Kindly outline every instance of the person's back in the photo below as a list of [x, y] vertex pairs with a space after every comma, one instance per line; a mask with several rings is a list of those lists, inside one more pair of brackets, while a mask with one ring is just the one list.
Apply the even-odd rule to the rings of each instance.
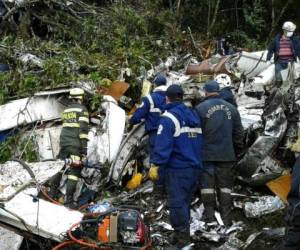
[[217, 96], [207, 98], [195, 108], [202, 120], [202, 127], [204, 138], [205, 143], [204, 150], [204, 161], [232, 161], [236, 160], [234, 146], [234, 137], [232, 136], [239, 137], [234, 135], [235, 130], [234, 127], [235, 123], [239, 123], [240, 118], [237, 110], [234, 106]]
[[[201, 167], [203, 140], [200, 120], [193, 111], [182, 103], [175, 103], [177, 102], [166, 105], [166, 112], [162, 116], [160, 121], [161, 127], [158, 128], [157, 137], [158, 141], [155, 146], [155, 151], [153, 161], [158, 165], [166, 165], [166, 167], [177, 168]], [[167, 136], [170, 133], [175, 136], [170, 141]], [[162, 129], [170, 131], [166, 134], [162, 133]], [[170, 157], [163, 157], [167, 155]]]

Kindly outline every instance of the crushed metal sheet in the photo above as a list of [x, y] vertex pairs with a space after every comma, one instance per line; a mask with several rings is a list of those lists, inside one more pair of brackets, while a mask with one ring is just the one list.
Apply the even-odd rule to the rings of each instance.
[[[83, 214], [77, 211], [69, 209], [63, 206], [54, 204], [37, 197], [38, 191], [35, 187], [26, 189], [4, 204], [4, 209], [0, 209], [0, 217], [3, 222], [28, 231], [40, 236], [57, 241], [65, 240], [63, 236], [72, 225], [82, 220]], [[13, 214], [19, 215], [17, 219]], [[20, 218], [24, 221], [22, 222], [18, 219]]]
[[66, 107], [62, 104], [58, 102], [57, 98], [52, 96], [48, 97], [39, 97], [35, 97], [25, 98], [9, 102], [1, 106], [0, 107], [0, 111], [1, 115], [0, 120], [0, 131], [7, 130], [16, 127], [20, 125], [24, 125], [32, 123], [38, 121], [47, 121], [57, 119], [59, 119], [61, 114]]
[[255, 202], [246, 202], [244, 206], [244, 211], [247, 218], [255, 218], [259, 217], [263, 215], [269, 214], [278, 210], [285, 208], [285, 204], [283, 202], [279, 197], [275, 196], [263, 196], [257, 199], [259, 200]]
[[[0, 200], [5, 200], [12, 196], [21, 189], [31, 184], [32, 184], [32, 179], [27, 170], [23, 168], [21, 164], [15, 161], [9, 161], [3, 164], [0, 164]], [[64, 165], [64, 161], [51, 161], [47, 162], [27, 163], [35, 175], [36, 180], [40, 183], [44, 182], [57, 173], [62, 169]]]

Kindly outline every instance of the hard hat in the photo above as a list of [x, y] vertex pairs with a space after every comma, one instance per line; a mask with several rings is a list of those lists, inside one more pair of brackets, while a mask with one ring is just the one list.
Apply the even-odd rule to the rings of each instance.
[[296, 25], [293, 23], [289, 21], [286, 22], [285, 21], [282, 27], [283, 30], [289, 32], [294, 32], [296, 29]]
[[161, 75], [158, 75], [154, 78], [153, 83], [158, 86], [165, 85], [166, 85], [167, 81], [165, 77], [164, 76], [160, 74]]
[[182, 87], [180, 85], [176, 84], [173, 84], [169, 86], [166, 91], [166, 96], [170, 98], [177, 99], [182, 99], [184, 93]]
[[203, 88], [204, 90], [205, 91], [209, 93], [218, 92], [219, 92], [220, 88], [219, 83], [217, 81], [213, 80], [212, 80], [210, 81], [209, 81], [205, 84]]
[[232, 83], [231, 78], [230, 79], [229, 75], [225, 74], [219, 74], [215, 77], [215, 81], [219, 83], [221, 89], [226, 87], [230, 87]]
[[72, 90], [71, 88], [69, 95], [70, 93], [70, 98], [83, 99], [84, 94], [84, 90], [80, 88], [73, 88]]

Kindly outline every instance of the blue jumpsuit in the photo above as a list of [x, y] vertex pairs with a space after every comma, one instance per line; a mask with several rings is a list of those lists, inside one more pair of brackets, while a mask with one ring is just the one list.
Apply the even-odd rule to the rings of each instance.
[[[142, 103], [140, 107], [136, 111], [131, 118], [129, 122], [132, 125], [138, 124], [143, 120], [145, 120], [145, 129], [147, 132], [149, 137], [150, 155], [150, 160], [153, 156], [153, 150], [155, 143], [157, 130], [161, 114], [164, 112], [164, 107], [166, 104], [166, 93], [165, 95], [166, 86], [162, 85], [154, 89], [154, 92], [147, 96], [142, 98]], [[163, 170], [160, 170], [160, 177], [156, 184], [157, 185], [162, 185], [164, 176]]]
[[175, 231], [189, 234], [190, 206], [193, 192], [197, 186], [200, 172], [202, 168], [202, 151], [203, 143], [201, 125], [199, 117], [190, 109], [180, 102], [175, 102], [166, 105], [166, 111], [161, 117], [157, 134], [157, 138], [155, 144], [153, 156], [150, 162], [166, 170], [165, 182], [168, 200], [167, 200], [170, 211], [170, 222]]
[[226, 87], [221, 89], [219, 94], [222, 99], [228, 102], [234, 106], [237, 107], [237, 104], [234, 96], [230, 87]]

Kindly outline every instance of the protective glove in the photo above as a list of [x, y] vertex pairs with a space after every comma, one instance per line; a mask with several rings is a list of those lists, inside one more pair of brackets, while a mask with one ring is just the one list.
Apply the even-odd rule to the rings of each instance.
[[142, 181], [142, 175], [141, 173], [138, 173], [134, 174], [132, 178], [130, 178], [132, 179], [128, 181], [126, 185], [126, 188], [130, 190], [137, 188], [139, 185], [140, 187], [140, 185]]
[[153, 181], [154, 181], [158, 180], [159, 177], [158, 172], [159, 167], [153, 164], [152, 163], [149, 171], [149, 179]]

